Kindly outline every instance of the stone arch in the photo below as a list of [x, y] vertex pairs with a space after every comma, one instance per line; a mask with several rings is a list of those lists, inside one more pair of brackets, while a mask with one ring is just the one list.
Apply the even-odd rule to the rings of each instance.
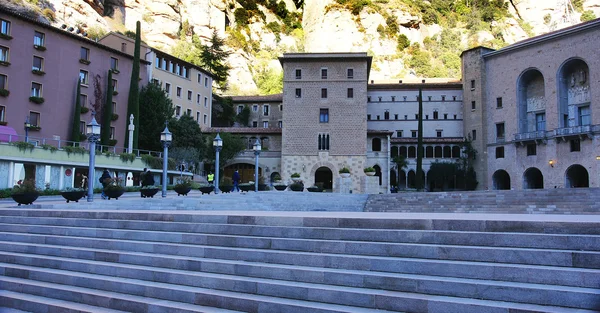
[[[317, 170], [322, 167], [326, 167], [330, 169], [333, 173], [337, 173], [339, 172], [339, 168], [332, 163], [330, 162], [325, 161], [322, 161], [315, 164], [313, 164], [311, 168], [310, 166], [309, 176], [307, 177], [314, 178]], [[315, 185], [313, 184], [316, 182], [308, 182], [304, 182], [305, 186]], [[302, 172], [300, 174], [303, 176]], [[334, 183], [335, 185], [335, 181], [334, 179]]]
[[519, 133], [525, 133], [537, 131], [541, 131], [546, 129], [545, 124], [546, 119], [545, 112], [546, 108], [545, 87], [545, 82], [544, 77], [538, 69], [534, 68], [530, 68], [521, 73], [518, 79], [517, 84], [518, 117], [519, 125], [518, 129]]
[[460, 158], [461, 154], [461, 151], [459, 146], [453, 146], [452, 149], [452, 158]]
[[578, 164], [574, 164], [569, 167], [566, 171], [565, 176], [565, 188], [585, 188], [589, 187], [589, 175], [587, 170], [583, 166]]
[[434, 152], [433, 154], [433, 150], [434, 150], [432, 146], [427, 146], [425, 149], [425, 158], [433, 158]]
[[397, 146], [392, 146], [391, 149], [391, 156], [392, 158], [398, 156], [399, 152], [399, 150]]
[[398, 185], [398, 189], [406, 189], [406, 173], [404, 170], [400, 170], [398, 173], [398, 177], [397, 179]]
[[333, 188], [333, 173], [332, 171], [329, 167], [323, 166], [316, 169], [314, 177], [315, 185], [325, 190], [332, 190]]
[[451, 147], [449, 146], [444, 146], [443, 149], [443, 157], [446, 158], [450, 158], [452, 157], [451, 152]]
[[404, 156], [406, 158], [408, 157], [407, 148], [406, 146], [401, 146], [399, 149], [399, 156]]
[[412, 146], [408, 147], [408, 158], [416, 158], [416, 147]]
[[382, 184], [382, 174], [381, 167], [378, 165], [374, 165], [373, 167], [376, 171], [375, 177], [376, 175], [379, 179], [379, 186], [383, 185]]
[[410, 170], [407, 175], [407, 188], [413, 188], [413, 190], [416, 186], [416, 175], [414, 170]]
[[542, 189], [544, 188], [543, 177], [542, 173], [538, 168], [532, 167], [527, 169], [524, 173], [523, 178], [524, 179], [523, 184], [523, 188], [526, 189]]
[[379, 138], [373, 138], [372, 141], [372, 151], [381, 151], [381, 139]]
[[434, 157], [437, 158], [442, 158], [443, 155], [442, 148], [441, 146], [436, 146], [435, 148]]
[[397, 187], [398, 180], [397, 176], [396, 171], [395, 169], [390, 169], [389, 174], [390, 180], [390, 184], [392, 185], [396, 185]]
[[558, 111], [559, 127], [567, 127], [588, 125], [591, 124], [591, 96], [589, 67], [585, 61], [579, 58], [572, 58], [564, 62], [560, 67], [557, 74], [558, 106]]
[[497, 170], [493, 175], [492, 177], [493, 181], [493, 186], [494, 190], [510, 190], [511, 188], [510, 175], [504, 170]]
[[275, 172], [275, 171], [271, 173], [270, 177], [270, 181], [271, 183], [275, 182], [275, 177], [278, 176], [281, 178], [281, 174], [280, 176], [279, 172]]

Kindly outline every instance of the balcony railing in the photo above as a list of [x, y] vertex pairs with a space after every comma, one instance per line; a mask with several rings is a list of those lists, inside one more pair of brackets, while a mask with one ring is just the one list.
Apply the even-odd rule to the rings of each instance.
[[[554, 132], [553, 136], [558, 136], [556, 137], [565, 136], [571, 136], [575, 135], [591, 133], [593, 128], [592, 125], [584, 125], [582, 126], [577, 126], [562, 128], [555, 129], [553, 132]], [[599, 125], [594, 125], [595, 128], [598, 128]]]
[[521, 133], [515, 134], [515, 141], [525, 141], [542, 140], [547, 138], [546, 131], [542, 130], [538, 131], [537, 131], [525, 133]]

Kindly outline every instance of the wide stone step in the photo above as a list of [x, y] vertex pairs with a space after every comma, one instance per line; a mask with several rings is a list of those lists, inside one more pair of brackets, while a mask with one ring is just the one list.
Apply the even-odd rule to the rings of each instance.
[[[386, 311], [357, 307], [316, 302], [311, 302], [268, 296], [264, 296], [169, 284], [165, 284], [129, 279], [116, 279], [105, 276], [103, 281], [94, 275], [89, 274], [77, 277], [77, 273], [70, 273], [74, 276], [61, 277], [74, 285], [69, 285], [11, 277], [0, 277], [0, 288], [11, 291], [39, 295], [51, 294], [53, 298], [69, 301], [78, 301], [93, 305], [102, 306], [133, 312], [204, 312], [208, 313], [259, 312], [304, 312], [327, 313], [355, 312], [360, 313], [386, 313]], [[90, 288], [77, 285], [87, 285], [93, 283], [97, 284]], [[101, 290], [103, 288], [119, 291], [116, 292]], [[137, 293], [145, 296], [135, 295]]]
[[[315, 312], [382, 312], [379, 310], [419, 312], [430, 310], [432, 306], [440, 308], [444, 305], [451, 307], [454, 311], [460, 309], [464, 312], [496, 312], [500, 306], [512, 310], [524, 310], [546, 312], [556, 312], [552, 306], [540, 306], [532, 304], [522, 304], [503, 301], [476, 300], [388, 291], [383, 292], [365, 289], [296, 283], [281, 283], [277, 285], [260, 284], [253, 281], [235, 284], [231, 288], [244, 290], [240, 292], [235, 292], [129, 279], [117, 278], [99, 275], [72, 273], [55, 270], [36, 270], [26, 272], [36, 281], [7, 277], [0, 277], [0, 286], [5, 286], [7, 290], [18, 289], [25, 289], [29, 291], [42, 288], [46, 289], [63, 290], [67, 289], [71, 292], [83, 293], [93, 286], [93, 291], [99, 293], [98, 289], [116, 290], [123, 298], [131, 295], [181, 301], [187, 303], [209, 304], [222, 308], [242, 310], [249, 312], [259, 312], [270, 311], [287, 312], [285, 307], [295, 307], [296, 311], [301, 308]], [[595, 306], [595, 298], [590, 295], [583, 305]], [[43, 280], [69, 283], [69, 286], [52, 284]], [[285, 298], [285, 297], [307, 298], [311, 302]], [[323, 301], [344, 303], [345, 305], [322, 303]], [[263, 293], [267, 295], [258, 295], [254, 293]], [[581, 296], [572, 301], [581, 300]], [[562, 311], [564, 307], [555, 308]]]
[[[59, 283], [87, 278], [85, 284], [77, 286], [99, 288], [104, 282], [91, 280], [82, 273], [101, 275], [108, 273], [115, 277], [148, 280], [156, 282], [264, 295], [274, 295], [302, 300], [316, 301], [308, 297], [314, 293], [321, 293], [324, 289], [332, 296], [327, 302], [340, 304], [361, 306], [361, 303], [372, 303], [363, 299], [358, 303], [352, 304], [349, 299], [360, 299], [360, 295], [364, 293], [376, 294], [375, 289], [457, 297], [474, 297], [481, 299], [591, 309], [596, 309], [599, 304], [596, 300], [600, 297], [600, 289], [559, 286], [439, 277], [424, 275], [414, 275], [382, 273], [373, 273], [362, 271], [330, 271], [326, 275], [315, 267], [311, 272], [305, 271], [307, 278], [301, 283], [294, 277], [283, 277], [276, 279], [269, 279], [245, 276], [195, 272], [116, 264], [112, 264], [104, 262], [74, 261], [67, 259], [61, 259], [60, 267], [79, 273], [74, 273], [53, 269], [52, 262], [37, 265], [55, 270], [46, 270], [24, 265], [0, 263], [0, 267], [5, 276], [16, 277]], [[100, 289], [115, 291], [114, 286], [110, 285]], [[106, 277], [93, 276], [100, 280]], [[368, 288], [366, 290], [356, 288]]]
[[[41, 244], [32, 244], [16, 243], [0, 244], [0, 257], [1, 261], [10, 263], [19, 261], [25, 265], [60, 266], [53, 257], [108, 262], [183, 270], [258, 277], [304, 281], [311, 278], [316, 267], [319, 277], [330, 277], [341, 271], [364, 271], [380, 273], [394, 273], [491, 280], [514, 282], [523, 282], [591, 288], [597, 288], [600, 284], [600, 270], [572, 268], [456, 261], [431, 260], [400, 258], [333, 255], [326, 256], [294, 255], [290, 257], [283, 256], [275, 260], [257, 259], [216, 259], [164, 254], [154, 252], [144, 253], [125, 251], [67, 247]], [[36, 261], [42, 263], [26, 263]]]
[[190, 256], [214, 258], [240, 258], [250, 260], [259, 260], [264, 258], [266, 263], [277, 263], [269, 260], [276, 260], [283, 256], [294, 258], [306, 256], [325, 258], [332, 254], [360, 255], [470, 261], [539, 265], [591, 268], [600, 268], [600, 252], [568, 250], [559, 250], [520, 248], [511, 248], [447, 245], [421, 244], [404, 244], [351, 242], [297, 241], [288, 240], [279, 246], [270, 246], [259, 248], [245, 248], [214, 246], [195, 244], [178, 244], [132, 240], [117, 240], [68, 236], [58, 236], [0, 232], [0, 237], [5, 241], [35, 243], [43, 243], [62, 246], [87, 247], [102, 249], [112, 249], [142, 252], [154, 252]]
[[[213, 224], [184, 224], [175, 232], [160, 229], [162, 225], [148, 222], [135, 225], [127, 225], [134, 230], [104, 227], [102, 220], [87, 220], [96, 222], [93, 227], [53, 226], [34, 224], [10, 224], [0, 223], [0, 232], [4, 232], [104, 238], [111, 239], [125, 239], [179, 243], [245, 247], [261, 248], [268, 247], [275, 249], [291, 242], [313, 243], [317, 239], [342, 241], [367, 242], [362, 244], [368, 245], [374, 242], [412, 243], [425, 244], [474, 246], [581, 250], [600, 251], [600, 235], [508, 233], [501, 233], [458, 231], [383, 230], [362, 230], [338, 228], [323, 228], [256, 226]], [[294, 247], [293, 243], [288, 246]]]
[[116, 310], [61, 300], [5, 290], [0, 290], [0, 305], [4, 306], [0, 308], [0, 313], [23, 313], [32, 312], [36, 313], [41, 312], [81, 313], [126, 313], [126, 311]]

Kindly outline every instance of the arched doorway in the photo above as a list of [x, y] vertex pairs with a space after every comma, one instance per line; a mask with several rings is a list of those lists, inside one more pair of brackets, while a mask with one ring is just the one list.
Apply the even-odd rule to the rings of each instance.
[[375, 177], [376, 175], [379, 179], [379, 184], [381, 187], [382, 183], [382, 176], [381, 167], [377, 165], [374, 165], [373, 167], [376, 171]]
[[523, 188], [526, 189], [543, 189], [543, 176], [540, 170], [534, 167], [527, 169], [524, 173], [524, 181]]
[[320, 187], [325, 190], [330, 191], [333, 189], [333, 174], [331, 170], [327, 167], [321, 167], [316, 170], [315, 175], [315, 185]]
[[408, 184], [407, 188], [415, 188], [415, 177], [416, 179], [415, 171], [411, 170], [408, 172], [408, 176], [407, 183]]
[[277, 172], [272, 172], [270, 176], [270, 181], [271, 183], [275, 182], [276, 178], [276, 177], [281, 178], [280, 174]]
[[588, 125], [591, 123], [590, 117], [592, 113], [590, 104], [592, 99], [591, 95], [589, 73], [589, 68], [586, 62], [580, 59], [571, 59], [564, 63], [561, 67], [558, 74], [559, 111], [559, 123], [560, 127], [566, 127]]
[[546, 118], [545, 115], [546, 104], [545, 93], [545, 82], [542, 74], [539, 70], [531, 68], [522, 73], [518, 80], [518, 88], [517, 93], [518, 105], [519, 133], [525, 133], [537, 131], [544, 131]]
[[589, 175], [586, 169], [582, 165], [576, 164], [569, 167], [566, 172], [566, 179], [565, 188], [585, 188], [589, 187]]
[[406, 189], [406, 175], [405, 171], [401, 170], [400, 170], [398, 174], [398, 178], [397, 183], [398, 181], [398, 189], [402, 189], [400, 190]]
[[493, 175], [493, 186], [494, 190], [510, 190], [511, 186], [510, 177], [508, 173], [504, 170], [497, 170]]

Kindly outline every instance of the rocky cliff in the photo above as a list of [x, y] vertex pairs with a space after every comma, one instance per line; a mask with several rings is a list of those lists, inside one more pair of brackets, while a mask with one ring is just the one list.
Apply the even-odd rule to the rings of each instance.
[[[276, 58], [284, 52], [298, 51], [313, 52], [366, 51], [375, 58], [371, 78], [377, 80], [419, 76], [458, 76], [457, 63], [459, 51], [475, 45], [484, 44], [498, 48], [529, 37], [557, 29], [584, 18], [600, 16], [600, 0], [573, 0], [572, 21], [564, 22], [563, 0], [510, 0], [505, 3], [507, 15], [485, 23], [472, 23], [471, 18], [455, 20], [456, 12], [446, 17], [443, 13], [432, 21], [428, 2], [419, 3], [421, 11], [415, 9], [414, 1], [394, 0], [360, 1], [365, 7], [350, 6], [353, 1], [319, 0], [126, 0], [9, 0], [3, 4], [38, 16], [57, 26], [67, 25], [86, 32], [92, 39], [110, 31], [124, 32], [135, 29], [135, 22], [141, 20], [143, 39], [150, 45], [168, 51], [182, 40], [191, 40], [190, 36], [180, 36], [182, 28], [188, 23], [187, 35], [195, 34], [205, 41], [214, 30], [227, 39], [228, 47], [233, 53], [228, 60], [233, 69], [230, 74], [229, 93], [246, 94], [277, 92], [280, 85], [280, 67]], [[425, 69], [417, 60], [421, 57], [431, 60]], [[470, 8], [453, 7], [453, 11], [459, 10], [472, 15]]]

